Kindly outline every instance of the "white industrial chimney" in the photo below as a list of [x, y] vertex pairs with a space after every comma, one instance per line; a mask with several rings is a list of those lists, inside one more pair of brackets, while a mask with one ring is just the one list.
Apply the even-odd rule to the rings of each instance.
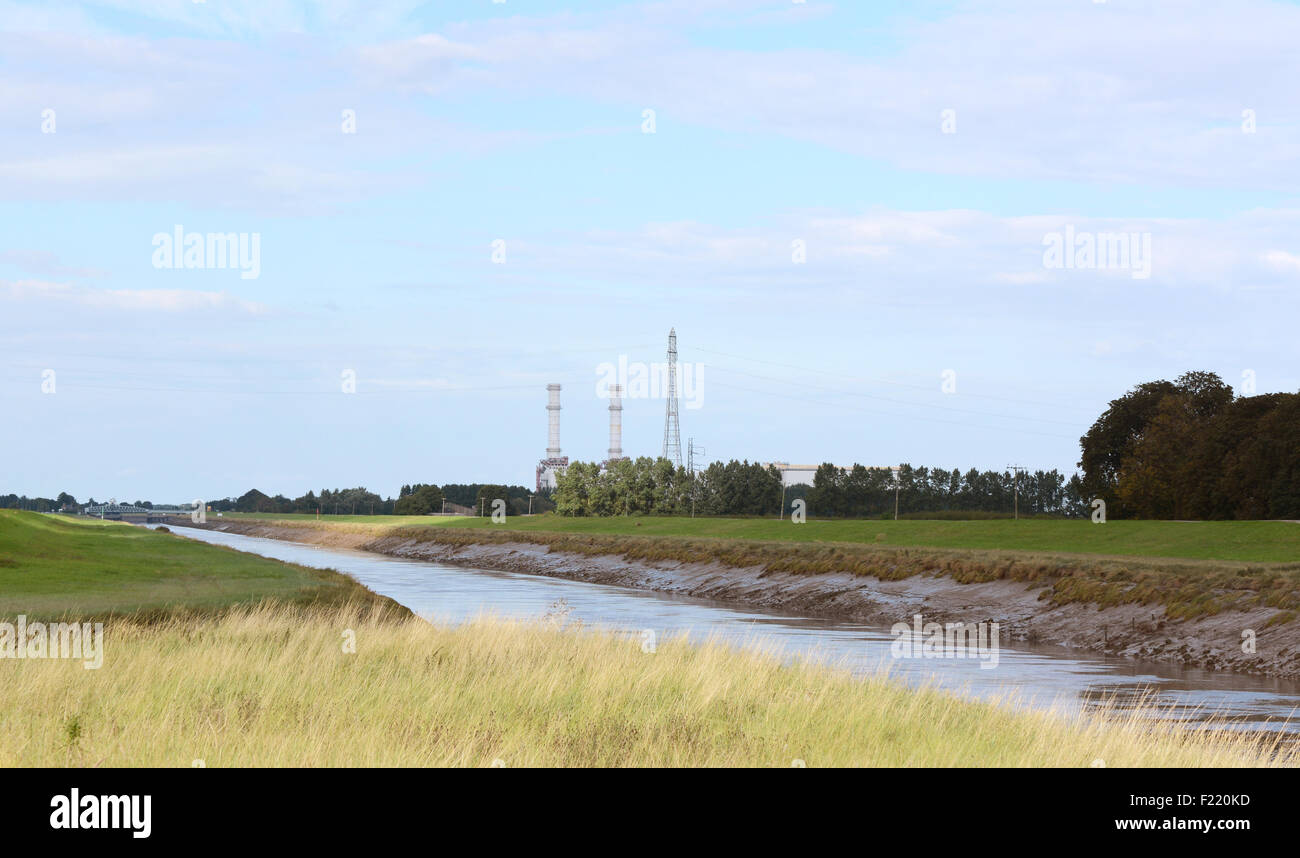
[[622, 458], [621, 439], [621, 413], [623, 409], [621, 402], [623, 389], [621, 385], [610, 385], [609, 390], [610, 401], [609, 410], [610, 419], [608, 460], [612, 462]]
[[568, 458], [561, 455], [560, 432], [560, 397], [561, 385], [556, 383], [547, 384], [548, 398], [548, 444], [546, 457], [539, 462], [536, 471], [536, 491], [553, 490], [557, 487], [557, 477], [564, 472], [569, 463]]
[[547, 407], [549, 428], [547, 454], [547, 459], [557, 459], [561, 456], [560, 433], [560, 397], [561, 385], [557, 383], [547, 384], [549, 399]]

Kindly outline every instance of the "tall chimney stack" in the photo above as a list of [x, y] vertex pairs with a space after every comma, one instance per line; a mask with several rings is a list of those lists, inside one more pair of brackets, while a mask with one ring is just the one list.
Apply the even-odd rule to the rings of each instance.
[[559, 418], [560, 420], [560, 397], [561, 385], [557, 383], [547, 384], [548, 398], [548, 444], [546, 458], [539, 461], [536, 471], [536, 486], [538, 492], [557, 489], [559, 475], [563, 473], [569, 464], [568, 458], [561, 455]]
[[557, 383], [547, 384], [549, 399], [547, 407], [549, 428], [547, 454], [547, 459], [557, 459], [561, 456], [560, 435], [560, 397], [561, 385]]
[[611, 385], [609, 389], [610, 403], [609, 408], [610, 422], [608, 459], [612, 462], [623, 458], [621, 446], [621, 413], [623, 409], [621, 401], [623, 389], [621, 385]]

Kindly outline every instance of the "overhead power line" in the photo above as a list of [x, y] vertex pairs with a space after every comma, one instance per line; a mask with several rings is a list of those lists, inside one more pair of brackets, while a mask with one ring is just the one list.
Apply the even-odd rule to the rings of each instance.
[[[793, 370], [841, 378], [852, 381], [904, 387], [932, 392], [933, 386], [916, 384], [888, 379], [865, 377], [757, 358], [701, 348], [693, 347], [695, 351]], [[1046, 402], [1048, 401], [996, 396], [990, 394], [962, 393], [963, 397], [986, 399], [1062, 409], [1091, 411], [1086, 407], [1073, 404]]]
[[762, 380], [794, 385], [805, 388], [847, 396], [852, 396], [914, 407], [927, 408], [1004, 419], [1025, 420], [1071, 426], [1077, 426], [1077, 421], [1066, 421], [1017, 415], [1009, 415], [978, 411], [948, 406], [897, 399], [853, 391], [848, 391], [792, 381], [714, 366], [714, 370], [742, 375]]

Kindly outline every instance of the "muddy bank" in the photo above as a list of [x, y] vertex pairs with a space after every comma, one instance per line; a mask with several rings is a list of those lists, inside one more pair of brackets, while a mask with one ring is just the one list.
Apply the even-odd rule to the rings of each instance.
[[[910, 621], [918, 613], [928, 622], [999, 622], [1003, 640], [1052, 644], [1115, 655], [1169, 661], [1190, 666], [1284, 677], [1300, 677], [1300, 622], [1269, 622], [1287, 618], [1279, 609], [1255, 604], [1189, 620], [1170, 617], [1162, 605], [1133, 603], [1106, 607], [1080, 600], [1063, 604], [1052, 599], [1052, 581], [990, 580], [962, 583], [937, 568], [895, 579], [853, 573], [772, 571], [766, 564], [736, 565], [717, 560], [693, 561], [631, 557], [587, 544], [579, 552], [528, 541], [530, 537], [436, 528], [382, 530], [368, 525], [246, 521], [208, 521], [207, 529], [334, 547], [358, 549], [399, 557], [534, 574], [721, 600], [797, 614], [883, 625]], [[1248, 629], [1255, 634], [1255, 652], [1243, 652], [1243, 634]]]

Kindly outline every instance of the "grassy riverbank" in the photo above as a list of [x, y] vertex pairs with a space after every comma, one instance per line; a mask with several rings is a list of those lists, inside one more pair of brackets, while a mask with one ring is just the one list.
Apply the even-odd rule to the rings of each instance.
[[0, 676], [9, 704], [0, 710], [0, 766], [225, 766], [453, 765], [676, 766], [740, 765], [1085, 766], [1206, 766], [1295, 764], [1296, 758], [1262, 738], [1205, 730], [1173, 731], [1146, 718], [1059, 717], [969, 701], [945, 693], [911, 690], [882, 676], [861, 680], [824, 667], [784, 665], [771, 656], [667, 639], [647, 653], [641, 641], [541, 622], [484, 621], [457, 627], [434, 627], [346, 578], [135, 527], [4, 512], [0, 517], [0, 615], [106, 617], [101, 668], [86, 670], [82, 659], [0, 659]]
[[[927, 574], [941, 574], [961, 583], [1010, 581], [1046, 587], [1041, 598], [1050, 607], [1086, 602], [1103, 608], [1125, 605], [1161, 606], [1169, 619], [1195, 619], [1233, 610], [1274, 609], [1269, 625], [1291, 623], [1300, 611], [1300, 549], [1290, 549], [1300, 525], [1282, 522], [1115, 522], [1097, 526], [1088, 521], [872, 522], [826, 522], [841, 527], [837, 534], [860, 537], [843, 541], [798, 538], [815, 532], [813, 524], [737, 519], [624, 518], [620, 519], [512, 518], [498, 526], [485, 519], [358, 516], [351, 520], [238, 516], [216, 520], [232, 528], [271, 527], [283, 538], [364, 548], [368, 541], [403, 539], [452, 545], [530, 543], [580, 555], [617, 555], [629, 560], [710, 564], [808, 575], [840, 573], [896, 580]], [[1062, 544], [1076, 547], [1092, 533], [1110, 528], [1130, 535], [1125, 546], [1148, 551], [1129, 555], [997, 547], [971, 548], [902, 544], [912, 542], [961, 542], [952, 532], [971, 527], [964, 541], [988, 544]], [[1240, 525], [1270, 541], [1241, 551], [1236, 537], [1217, 549], [1204, 543], [1198, 534], [1229, 530]], [[1243, 554], [1291, 558], [1291, 562], [1177, 557], [1184, 554]], [[1018, 527], [1037, 537], [1013, 539]], [[722, 537], [731, 533], [751, 533], [745, 538]], [[874, 529], [881, 539], [865, 538]]]
[[390, 600], [379, 598], [348, 576], [285, 563], [126, 524], [0, 509], [0, 618], [23, 614], [34, 620], [66, 616], [161, 615], [174, 611], [208, 612], [240, 604], [253, 604], [266, 600], [302, 605], [334, 605], [356, 600], [404, 612]]
[[[1267, 738], [1165, 729], [1140, 719], [1068, 718], [971, 702], [939, 692], [910, 690], [881, 677], [862, 681], [822, 667], [784, 666], [773, 657], [670, 640], [645, 653], [639, 640], [561, 628], [548, 622], [526, 624], [484, 621], [451, 629], [418, 621], [378, 621], [343, 610], [301, 616], [264, 606], [198, 622], [114, 623], [107, 636], [105, 666], [92, 672], [71, 661], [0, 661], [9, 704], [0, 711], [0, 766], [177, 766], [262, 766], [429, 765], [472, 766], [776, 766], [1027, 766], [1211, 766], [1296, 764], [1294, 752], [1280, 753]], [[345, 631], [355, 634], [356, 653], [344, 652]]]
[[[1176, 522], [1172, 521], [1112, 521], [1095, 525], [1090, 520], [1038, 519], [963, 521], [910, 520], [815, 520], [797, 526], [787, 519], [656, 517], [573, 518], [548, 515], [509, 518], [505, 525], [493, 525], [488, 517], [358, 516], [323, 516], [322, 522], [367, 524], [379, 526], [419, 526], [461, 528], [504, 527], [514, 531], [584, 535], [615, 535], [731, 539], [754, 541], [868, 543], [899, 547], [1038, 552], [1271, 563], [1300, 562], [1300, 523], [1261, 521]], [[226, 518], [302, 521], [315, 520], [315, 516], [288, 514], [227, 514]]]

